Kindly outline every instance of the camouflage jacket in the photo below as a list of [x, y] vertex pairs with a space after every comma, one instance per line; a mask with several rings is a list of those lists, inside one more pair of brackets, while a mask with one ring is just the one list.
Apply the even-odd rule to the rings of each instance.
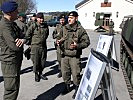
[[52, 36], [54, 37], [52, 38], [58, 40], [61, 39], [61, 35], [63, 30], [64, 25], [63, 27], [61, 24], [58, 24], [53, 32]]
[[[63, 28], [63, 35], [62, 39], [63, 38], [62, 40], [64, 40], [62, 43], [62, 50], [64, 55], [69, 56], [77, 56], [79, 57], [82, 53], [82, 49], [83, 49], [89, 46], [90, 42], [89, 37], [87, 34], [87, 33], [83, 27], [79, 24], [77, 24], [72, 27], [68, 24]], [[77, 45], [77, 48], [73, 49], [70, 49], [70, 44], [74, 43], [74, 41]]]
[[55, 44], [54, 42], [55, 47], [57, 50], [57, 52], [61, 53], [60, 46], [59, 47], [56, 43], [56, 41], [61, 39], [63, 35], [62, 36], [63, 31], [63, 27], [65, 27], [60, 24], [58, 24], [53, 32], [52, 37], [53, 35], [53, 39], [56, 39]]
[[16, 46], [15, 40], [18, 38], [21, 38], [19, 31], [20, 33], [20, 31], [18, 27], [15, 22], [11, 22], [7, 20], [7, 19], [3, 17], [0, 22], [0, 49], [1, 47], [0, 60], [6, 62], [20, 63], [18, 62], [22, 61], [23, 57], [23, 47], [20, 48]]
[[48, 27], [46, 23], [44, 23], [41, 25], [37, 24], [39, 23], [35, 23], [31, 25], [28, 29], [26, 33], [25, 39], [27, 40], [27, 44], [31, 44], [31, 46], [46, 47], [46, 39], [47, 39], [49, 34], [49, 30]]
[[28, 28], [33, 24], [37, 22], [35, 21], [30, 20], [27, 24], [27, 28]]
[[22, 22], [19, 20], [15, 20], [15, 21], [17, 25], [20, 29], [22, 34], [22, 37], [24, 37], [26, 33], [27, 29], [27, 28], [26, 24]]

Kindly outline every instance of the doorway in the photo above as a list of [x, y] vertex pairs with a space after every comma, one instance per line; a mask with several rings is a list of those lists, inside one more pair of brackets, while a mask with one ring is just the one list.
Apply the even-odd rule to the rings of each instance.
[[109, 30], [109, 24], [110, 18], [112, 14], [110, 13], [105, 13], [101, 12], [103, 13], [96, 13], [96, 15], [95, 26], [98, 26], [103, 28], [107, 30]]

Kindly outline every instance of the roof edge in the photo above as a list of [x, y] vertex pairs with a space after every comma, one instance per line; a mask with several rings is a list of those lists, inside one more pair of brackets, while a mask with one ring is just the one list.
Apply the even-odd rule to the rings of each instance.
[[79, 7], [84, 5], [88, 3], [89, 2], [93, 1], [94, 0], [82, 0], [81, 2], [75, 5], [75, 9], [78, 9]]
[[74, 8], [77, 8], [85, 3], [89, 1], [90, 0], [83, 0], [74, 6], [76, 7]]

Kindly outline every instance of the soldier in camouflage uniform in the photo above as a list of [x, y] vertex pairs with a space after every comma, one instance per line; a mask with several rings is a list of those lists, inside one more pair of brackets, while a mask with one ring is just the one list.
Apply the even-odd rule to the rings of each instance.
[[25, 39], [26, 37], [27, 41], [31, 41], [31, 59], [33, 62], [33, 71], [35, 74], [35, 81], [38, 82], [39, 82], [41, 78], [45, 80], [47, 80], [47, 77], [42, 75], [43, 68], [45, 67], [45, 64], [47, 56], [47, 47], [46, 40], [49, 34], [49, 30], [47, 25], [48, 24], [44, 23], [44, 17], [43, 13], [38, 13], [37, 16], [37, 22], [33, 24], [29, 27], [27, 31]]
[[18, 15], [18, 19], [16, 20], [15, 21], [19, 28], [20, 28], [22, 35], [22, 37], [24, 37], [26, 33], [27, 29], [26, 22], [25, 24], [26, 19], [26, 15], [23, 13], [19, 13]]
[[35, 12], [31, 18], [31, 19], [27, 24], [28, 29], [33, 23], [36, 23], [36, 15]]
[[3, 100], [16, 100], [18, 95], [20, 83], [20, 73], [21, 65], [23, 57], [23, 47], [20, 46], [22, 45], [17, 45], [16, 42], [19, 43], [17, 42], [21, 43], [20, 35], [20, 31], [18, 27], [14, 21], [15, 20], [17, 19], [18, 9], [17, 10], [18, 4], [16, 2], [12, 1], [6, 1], [8, 2], [4, 2], [1, 6], [1, 9], [4, 15], [0, 22], [0, 44], [1, 52], [0, 56], [1, 64], [1, 69], [3, 74], [4, 82], [4, 86], [5, 90], [4, 91], [4, 95]]
[[61, 14], [59, 18], [60, 20], [60, 24], [58, 24], [53, 32], [52, 36], [53, 34], [53, 39], [56, 39], [55, 46], [55, 47], [57, 50], [57, 60], [59, 64], [58, 68], [59, 72], [58, 77], [57, 75], [58, 78], [62, 77], [61, 68], [61, 55], [62, 57], [61, 53], [60, 46], [59, 44], [58, 46], [56, 42], [62, 38], [60, 37], [63, 30], [63, 28], [66, 24], [66, 18], [64, 14]]
[[[26, 14], [22, 13], [20, 13], [18, 14], [18, 18], [19, 19], [15, 20], [15, 22], [20, 29], [21, 38], [22, 36], [24, 38], [27, 30], [26, 19]], [[31, 51], [30, 47], [24, 51], [24, 54], [28, 61], [30, 58], [30, 49]], [[28, 52], [28, 50], [29, 50], [29, 51]]]
[[113, 23], [112, 18], [109, 23], [109, 34], [113, 34], [114, 32], [113, 27], [114, 29], [114, 21]]
[[81, 69], [80, 68], [80, 57], [82, 53], [82, 49], [83, 49], [89, 46], [90, 42], [89, 37], [87, 34], [87, 33], [83, 27], [79, 24], [77, 23], [78, 19], [78, 13], [75, 11], [73, 11], [68, 14], [68, 23], [65, 27], [64, 25], [63, 32], [63, 37], [59, 40], [58, 41], [59, 44], [61, 44], [61, 49], [63, 53], [61, 61], [61, 65], [62, 75], [64, 81], [66, 85], [66, 87], [64, 91], [62, 92], [65, 93], [66, 93], [70, 91], [71, 78], [71, 74], [72, 74], [74, 86], [75, 88], [75, 92], [72, 98], [76, 98], [75, 97], [78, 87], [79, 86], [81, 77], [80, 74]]

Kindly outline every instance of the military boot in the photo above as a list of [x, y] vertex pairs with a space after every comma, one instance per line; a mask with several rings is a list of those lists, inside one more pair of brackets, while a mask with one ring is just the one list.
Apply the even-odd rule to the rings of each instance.
[[36, 82], [40, 82], [40, 76], [36, 71], [35, 73], [35, 80]]
[[61, 70], [57, 76], [59, 78], [63, 77], [62, 76]]
[[70, 84], [65, 84], [65, 87], [62, 93], [62, 95], [64, 95], [70, 92], [71, 90]]
[[78, 86], [75, 85], [75, 91], [72, 97], [74, 100], [75, 98], [78, 90]]

